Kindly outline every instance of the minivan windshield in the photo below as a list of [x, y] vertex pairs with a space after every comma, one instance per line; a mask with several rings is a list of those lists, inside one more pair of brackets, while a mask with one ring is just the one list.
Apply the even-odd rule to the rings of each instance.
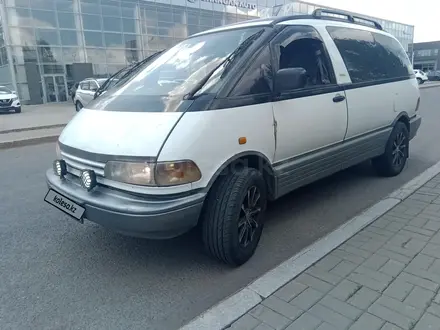
[[[190, 92], [203, 79], [208, 75], [239, 47], [241, 43], [251, 36], [262, 30], [261, 26], [225, 30], [197, 36], [186, 39], [163, 53], [140, 70], [131, 79], [107, 92], [87, 106], [88, 108], [115, 111], [143, 111], [148, 112], [177, 111], [174, 107], [168, 107], [170, 99], [182, 101], [184, 95]], [[209, 84], [212, 89], [216, 84]]]

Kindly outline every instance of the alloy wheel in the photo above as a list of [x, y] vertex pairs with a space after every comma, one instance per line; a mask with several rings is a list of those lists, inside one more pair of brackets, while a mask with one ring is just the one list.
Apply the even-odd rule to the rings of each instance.
[[393, 158], [392, 162], [393, 166], [398, 167], [399, 167], [404, 163], [407, 153], [407, 143], [406, 138], [403, 132], [399, 132], [396, 137], [393, 143], [392, 154]]
[[241, 247], [246, 248], [254, 240], [256, 231], [257, 231], [260, 225], [258, 217], [262, 210], [261, 201], [261, 194], [259, 190], [256, 186], [251, 186], [248, 190], [245, 196], [241, 207], [238, 224], [238, 237], [239, 243]]

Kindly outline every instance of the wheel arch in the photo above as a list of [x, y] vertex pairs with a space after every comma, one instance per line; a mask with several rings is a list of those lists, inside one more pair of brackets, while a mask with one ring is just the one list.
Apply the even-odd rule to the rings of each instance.
[[266, 185], [269, 199], [273, 199], [276, 194], [276, 182], [273, 168], [269, 159], [265, 155], [260, 152], [256, 151], [247, 151], [240, 153], [233, 156], [223, 163], [216, 171], [209, 181], [205, 189], [209, 191], [214, 184], [219, 178], [223, 174], [227, 174], [227, 170], [233, 166], [240, 166], [253, 168], [259, 170], [263, 175]]
[[408, 130], [409, 133], [410, 131], [410, 118], [407, 112], [404, 111], [400, 113], [399, 114], [393, 122], [392, 125], [393, 128], [397, 123], [397, 122], [401, 122], [405, 124], [405, 125]]

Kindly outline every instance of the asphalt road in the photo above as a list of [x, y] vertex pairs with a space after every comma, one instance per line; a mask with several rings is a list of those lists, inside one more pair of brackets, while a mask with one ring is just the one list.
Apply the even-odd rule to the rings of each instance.
[[170, 241], [151, 241], [120, 236], [91, 223], [81, 225], [42, 201], [46, 191], [44, 173], [55, 156], [54, 144], [48, 144], [0, 151], [0, 329], [162, 329], [169, 330], [176, 329], [214, 304], [231, 294], [368, 207], [433, 164], [440, 160], [440, 133], [439, 88], [422, 90], [421, 114], [425, 117], [421, 129], [411, 146], [411, 156], [408, 166], [400, 176], [391, 179], [377, 178], [368, 165], [359, 166], [299, 190], [272, 204], [269, 209], [269, 216], [260, 245], [254, 258], [240, 269], [230, 269], [205, 256], [194, 232]]

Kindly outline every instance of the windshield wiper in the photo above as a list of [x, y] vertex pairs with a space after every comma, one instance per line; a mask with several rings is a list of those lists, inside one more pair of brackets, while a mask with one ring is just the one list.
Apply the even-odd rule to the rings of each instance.
[[208, 72], [208, 74], [204, 77], [186, 94], [183, 97], [184, 100], [189, 100], [193, 99], [195, 94], [201, 89], [215, 72], [223, 65], [225, 65], [224, 71], [221, 76], [222, 77], [224, 76], [227, 70], [231, 65], [239, 56], [243, 54], [245, 50], [249, 48], [252, 43], [261, 36], [264, 31], [264, 28], [255, 33], [250, 36], [246, 39], [228, 56], [218, 65], [212, 70]]
[[130, 66], [124, 68], [120, 70], [108, 78], [104, 84], [99, 88], [98, 89], [96, 93], [95, 92], [96, 97], [99, 96], [112, 81], [117, 76], [123, 72], [126, 71], [118, 80], [115, 84], [114, 86], [118, 85], [119, 83], [123, 81], [123, 79], [127, 77], [141, 66], [150, 61], [165, 51], [163, 50], [158, 52], [157, 52], [138, 62]]
[[120, 81], [121, 81], [146, 63], [150, 61], [165, 51], [163, 50], [153, 54], [148, 57], [137, 63], [128, 70], [119, 80]]

